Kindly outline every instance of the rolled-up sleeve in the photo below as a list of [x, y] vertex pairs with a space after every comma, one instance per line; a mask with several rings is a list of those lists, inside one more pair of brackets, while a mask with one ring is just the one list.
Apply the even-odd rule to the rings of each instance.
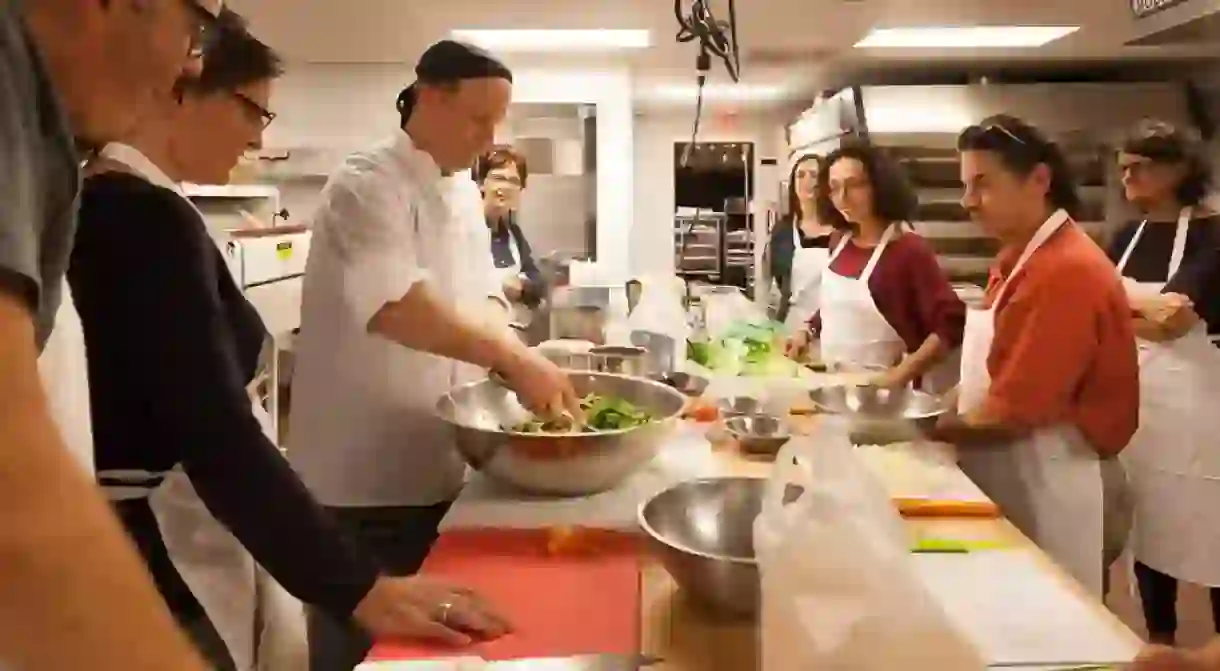
[[1030, 277], [996, 315], [995, 334], [988, 365], [992, 380], [984, 408], [986, 416], [1014, 426], [1038, 427], [1063, 419], [1073, 405], [1072, 398], [1099, 348], [1097, 333], [1097, 311], [1087, 304], [1089, 292], [1074, 292], [1055, 287], [1043, 279]]
[[38, 304], [41, 285], [39, 268], [40, 258], [39, 242], [45, 222], [37, 203], [37, 176], [41, 169], [32, 141], [40, 131], [37, 121], [29, 112], [34, 108], [31, 68], [15, 23], [0, 18], [0, 96], [0, 184], [0, 290], [14, 294], [34, 312]]
[[[908, 289], [911, 293], [909, 299], [914, 307], [921, 331], [929, 334], [936, 334], [942, 342], [951, 349], [960, 347], [965, 329], [966, 306], [953, 289], [930, 244], [922, 239], [913, 237], [909, 252], [904, 259], [909, 278]], [[919, 348], [917, 344], [910, 343], [909, 347]]]
[[345, 302], [357, 324], [366, 324], [386, 305], [402, 299], [417, 282], [429, 279], [429, 274], [420, 262], [414, 240], [417, 212], [416, 206], [398, 191], [372, 178], [363, 181], [337, 180], [327, 187], [326, 200], [315, 215], [314, 226], [335, 247], [342, 264], [341, 271]]

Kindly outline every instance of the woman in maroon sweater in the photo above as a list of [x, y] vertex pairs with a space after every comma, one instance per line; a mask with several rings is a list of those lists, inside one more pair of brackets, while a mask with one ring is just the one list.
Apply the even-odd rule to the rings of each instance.
[[848, 144], [830, 154], [819, 177], [818, 200], [820, 218], [840, 230], [831, 240], [831, 259], [823, 280], [821, 309], [811, 317], [809, 333], [798, 336], [792, 347], [801, 349], [815, 338], [820, 339], [822, 360], [834, 369], [877, 369], [875, 383], [889, 387], [912, 385], [940, 394], [957, 384], [956, 350], [960, 347], [965, 319], [965, 306], [952, 289], [931, 245], [906, 225], [918, 202], [899, 167], [878, 149], [866, 144]]

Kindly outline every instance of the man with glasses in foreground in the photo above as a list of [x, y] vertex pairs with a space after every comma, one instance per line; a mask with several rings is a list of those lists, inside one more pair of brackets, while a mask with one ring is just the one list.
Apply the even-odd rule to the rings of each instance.
[[1125, 532], [1119, 504], [1124, 481], [1115, 456], [1129, 443], [1138, 425], [1139, 387], [1136, 345], [1125, 292], [1107, 256], [1069, 216], [1080, 204], [1062, 151], [1031, 126], [1014, 117], [999, 115], [963, 131], [958, 140], [964, 193], [961, 204], [976, 224], [1002, 244], [987, 289], [987, 310], [970, 310], [964, 335], [957, 411], [938, 421], [937, 438], [957, 445], [960, 467], [1003, 509], [1012, 522], [1098, 599], [1104, 597], [1106, 570], [1122, 549]]
[[82, 407], [84, 364], [79, 332], [52, 334], [58, 314], [78, 330], [69, 298], [63, 301], [63, 279], [73, 241], [80, 158], [77, 147], [97, 147], [131, 130], [149, 104], [168, 93], [178, 76], [195, 70], [207, 29], [220, 10], [220, 0], [0, 0], [0, 331], [0, 335], [0, 534], [0, 663], [26, 670], [89, 669], [95, 671], [201, 671], [205, 668], [164, 608], [145, 570], [89, 476], [88, 407]]

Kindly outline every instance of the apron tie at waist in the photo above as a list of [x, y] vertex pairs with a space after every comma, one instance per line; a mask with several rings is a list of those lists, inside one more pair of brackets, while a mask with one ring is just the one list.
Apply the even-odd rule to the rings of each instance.
[[111, 469], [97, 472], [97, 480], [107, 498], [112, 502], [132, 500], [147, 499], [164, 481], [170, 471], [155, 472], [136, 469]]

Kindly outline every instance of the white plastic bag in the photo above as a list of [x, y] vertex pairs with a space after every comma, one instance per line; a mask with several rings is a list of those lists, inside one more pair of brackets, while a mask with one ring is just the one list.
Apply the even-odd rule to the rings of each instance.
[[641, 291], [639, 302], [626, 321], [628, 333], [635, 332], [646, 332], [656, 334], [670, 338], [683, 354], [689, 330], [686, 313], [683, 307], [681, 287], [675, 287], [672, 278], [640, 277]]
[[909, 550], [909, 537], [884, 487], [852, 450], [843, 420], [827, 417], [815, 435], [794, 438], [780, 451], [754, 531], [762, 584], [762, 671], [891, 671], [895, 669], [935, 669], [939, 671], [980, 671], [987, 667], [976, 649], [952, 624], [918, 578]]

